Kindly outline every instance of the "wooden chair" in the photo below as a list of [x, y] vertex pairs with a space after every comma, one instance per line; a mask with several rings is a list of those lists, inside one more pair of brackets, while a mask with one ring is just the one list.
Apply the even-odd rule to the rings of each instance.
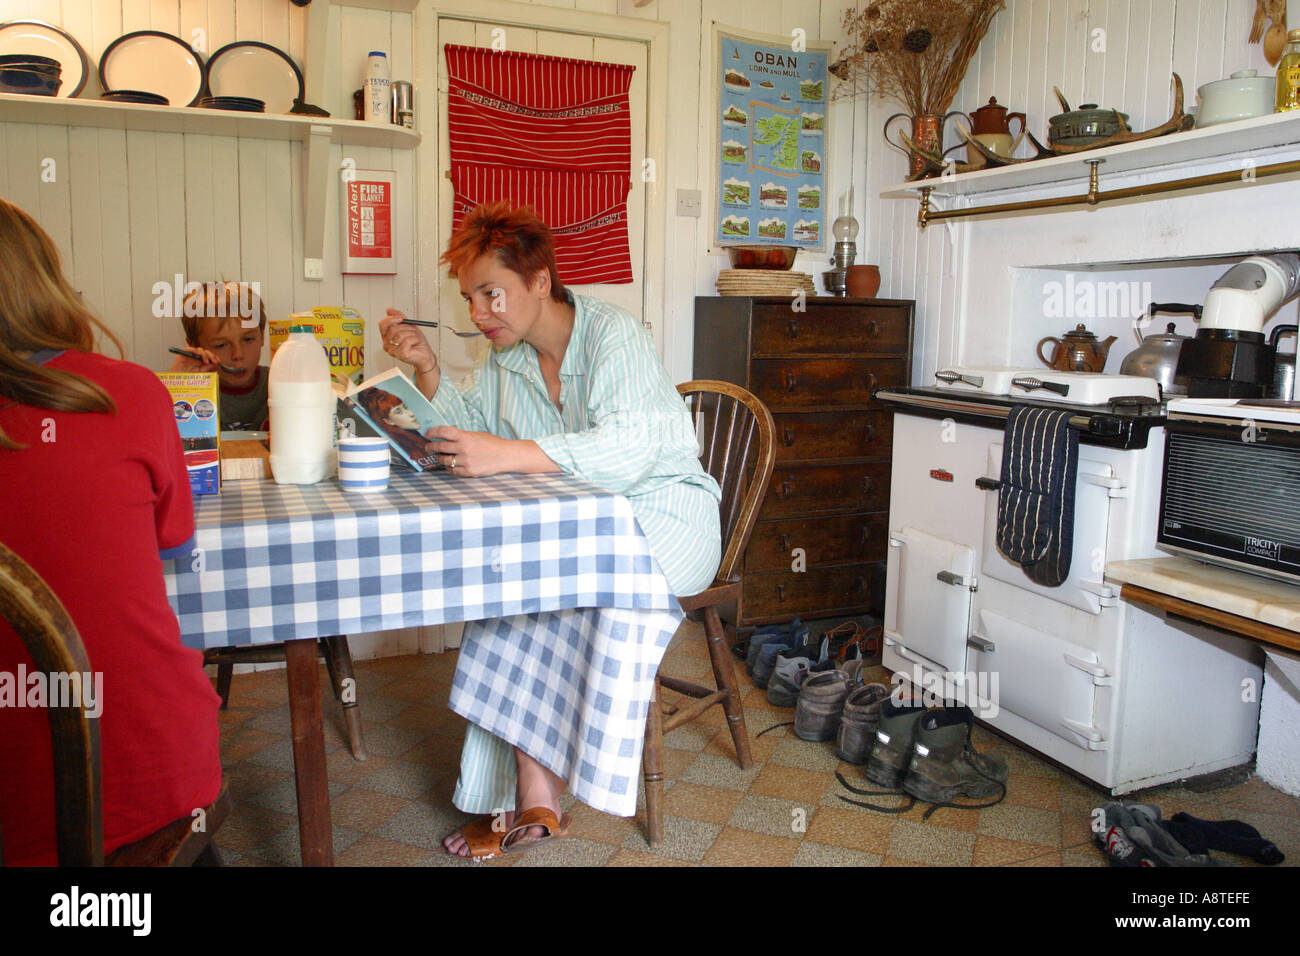
[[[335, 698], [341, 705], [349, 737], [351, 752], [357, 761], [367, 760], [352, 661], [346, 635], [318, 638], [317, 647], [318, 655], [325, 660]], [[204, 665], [216, 664], [217, 668], [217, 689], [223, 710], [227, 709], [234, 665], [286, 661], [285, 643], [277, 643], [207, 649], [204, 653]], [[346, 681], [351, 681], [351, 694], [347, 693]]]
[[[752, 763], [737, 682], [718, 609], [739, 599], [741, 563], [770, 479], [775, 457], [775, 426], [768, 408], [747, 390], [722, 381], [700, 380], [679, 384], [678, 392], [691, 399], [693, 417], [700, 442], [702, 467], [719, 483], [723, 494], [720, 502], [721, 536], [725, 547], [715, 581], [706, 591], [679, 600], [686, 613], [703, 617], [716, 690], [659, 673], [647, 721], [643, 759], [649, 844], [655, 848], [662, 839], [663, 735], [692, 720], [714, 705], [722, 705], [741, 769], [748, 769]], [[684, 707], [664, 706], [659, 690], [663, 687], [693, 699]]]
[[[135, 843], [118, 848], [106, 860], [103, 848], [99, 719], [88, 715], [79, 702], [77, 706], [48, 707], [54, 759], [56, 839], [59, 866], [167, 866], [220, 865], [212, 836], [229, 814], [231, 803], [225, 780], [215, 801], [204, 810], [206, 825], [201, 833], [193, 830], [191, 817], [184, 817]], [[0, 543], [0, 616], [11, 624], [33, 660], [36, 670], [45, 673], [91, 673], [92, 668], [82, 641], [65, 608], [41, 577], [16, 554]]]

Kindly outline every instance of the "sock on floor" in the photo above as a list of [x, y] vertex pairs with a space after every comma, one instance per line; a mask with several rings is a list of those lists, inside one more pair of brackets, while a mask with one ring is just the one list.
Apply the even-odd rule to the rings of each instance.
[[1274, 843], [1263, 838], [1257, 829], [1244, 821], [1235, 820], [1205, 821], [1181, 812], [1163, 823], [1171, 835], [1194, 853], [1205, 851], [1199, 848], [1220, 850], [1247, 856], [1262, 864], [1273, 865], [1283, 862], [1285, 857]]

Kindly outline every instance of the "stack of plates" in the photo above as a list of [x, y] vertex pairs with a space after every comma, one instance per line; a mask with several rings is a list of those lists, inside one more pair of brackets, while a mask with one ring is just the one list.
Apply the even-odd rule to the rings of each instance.
[[133, 90], [114, 90], [104, 92], [100, 98], [107, 101], [168, 106], [170, 101], [163, 95]]
[[0, 55], [0, 92], [47, 96], [56, 96], [62, 83], [60, 62], [56, 59], [32, 54], [15, 53]]
[[716, 286], [720, 296], [741, 296], [776, 295], [789, 297], [797, 289], [809, 295], [816, 295], [812, 277], [807, 273], [785, 270], [741, 269], [723, 269], [718, 275]]
[[62, 82], [56, 95], [66, 98], [78, 96], [85, 85], [89, 69], [89, 62], [83, 49], [72, 36], [59, 28], [40, 21], [28, 20], [16, 20], [0, 24], [0, 55], [21, 55], [23, 59], [42, 61], [60, 66]]
[[237, 96], [207, 96], [200, 99], [197, 105], [201, 108], [248, 112], [264, 113], [267, 109], [264, 100]]

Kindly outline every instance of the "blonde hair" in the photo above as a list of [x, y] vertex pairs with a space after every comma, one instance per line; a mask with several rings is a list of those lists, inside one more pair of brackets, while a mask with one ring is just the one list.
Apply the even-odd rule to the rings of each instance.
[[[112, 397], [99, 384], [80, 375], [31, 362], [17, 353], [67, 349], [94, 352], [96, 329], [117, 347], [120, 356], [126, 356], [121, 341], [82, 304], [80, 297], [63, 275], [58, 251], [52, 239], [25, 211], [0, 198], [0, 397], [15, 403], [62, 411], [111, 413], [117, 409]], [[0, 448], [15, 449], [25, 447], [9, 438], [0, 428]]]
[[228, 282], [206, 282], [198, 288], [192, 289], [184, 298], [181, 311], [181, 320], [188, 344], [196, 347], [200, 345], [199, 336], [204, 318], [239, 319], [242, 327], [245, 315], [251, 318], [251, 304], [256, 303], [259, 316], [259, 329], [265, 329], [267, 318], [265, 307], [258, 292], [248, 283]]

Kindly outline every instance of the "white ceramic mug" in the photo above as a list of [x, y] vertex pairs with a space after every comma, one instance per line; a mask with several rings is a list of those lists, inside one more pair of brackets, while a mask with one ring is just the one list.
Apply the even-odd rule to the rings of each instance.
[[388, 487], [390, 472], [390, 447], [387, 439], [380, 437], [341, 437], [338, 446], [338, 465], [340, 486], [345, 490], [359, 492], [379, 491]]

